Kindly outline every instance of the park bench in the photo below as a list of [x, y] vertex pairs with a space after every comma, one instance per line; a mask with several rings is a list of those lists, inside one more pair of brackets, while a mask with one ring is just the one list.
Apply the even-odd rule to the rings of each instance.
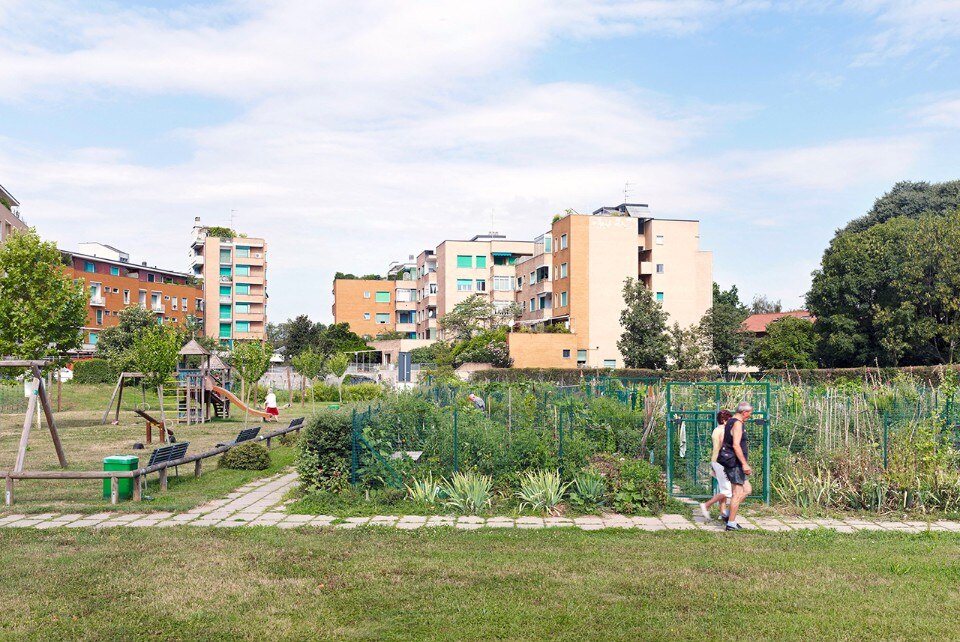
[[[156, 465], [181, 460], [185, 455], [190, 442], [180, 442], [171, 444], [153, 450], [146, 468]], [[167, 468], [165, 467], [159, 470], [160, 478], [161, 490], [166, 490], [167, 480]], [[146, 484], [146, 474], [142, 478], [144, 485]], [[178, 467], [175, 466], [175, 473], [179, 475]]]
[[218, 443], [217, 447], [236, 445], [243, 442], [251, 440], [257, 437], [262, 427], [257, 427], [247, 428], [240, 431], [236, 439], [230, 442]]

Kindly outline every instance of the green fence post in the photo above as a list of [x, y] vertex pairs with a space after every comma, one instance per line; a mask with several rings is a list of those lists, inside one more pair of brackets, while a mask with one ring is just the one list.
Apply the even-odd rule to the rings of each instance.
[[559, 474], [562, 480], [564, 472], [563, 457], [564, 457], [563, 450], [563, 434], [564, 430], [563, 421], [563, 413], [559, 413], [559, 428], [558, 432], [559, 440], [558, 454], [559, 466]]
[[673, 465], [672, 440], [671, 393], [671, 387], [668, 382], [667, 389], [667, 415], [665, 423], [666, 431], [666, 483], [669, 496], [673, 497]]
[[764, 432], [763, 436], [764, 450], [764, 476], [763, 485], [764, 501], [768, 506], [770, 503], [771, 473], [770, 464], [771, 459], [770, 454], [770, 432], [769, 409], [768, 407], [767, 415], [764, 419]]
[[884, 468], [887, 469], [888, 465], [888, 449], [889, 429], [888, 414], [884, 412], [883, 419], [883, 458]]
[[351, 451], [351, 482], [352, 486], [356, 487], [358, 482], [357, 476], [358, 474], [358, 451], [357, 428], [357, 412], [355, 407], [352, 412]]
[[456, 406], [454, 406], [453, 417], [453, 471], [455, 475], [458, 471], [459, 466], [458, 443], [458, 410]]

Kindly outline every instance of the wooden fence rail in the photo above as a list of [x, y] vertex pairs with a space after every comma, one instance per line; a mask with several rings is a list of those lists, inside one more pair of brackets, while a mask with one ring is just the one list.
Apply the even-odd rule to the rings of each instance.
[[272, 439], [294, 431], [299, 432], [303, 427], [303, 422], [285, 427], [243, 442], [226, 444], [198, 454], [189, 455], [177, 460], [165, 462], [129, 471], [21, 471], [11, 470], [0, 473], [5, 479], [5, 505], [12, 506], [14, 499], [14, 481], [26, 479], [111, 479], [111, 504], [117, 504], [119, 500], [119, 478], [133, 478], [133, 501], [142, 501], [141, 478], [151, 473], [158, 472], [160, 477], [160, 490], [167, 490], [167, 472], [169, 468], [194, 462], [194, 474], [198, 479], [201, 475], [202, 460], [219, 455], [238, 445], [264, 441], [269, 449]]

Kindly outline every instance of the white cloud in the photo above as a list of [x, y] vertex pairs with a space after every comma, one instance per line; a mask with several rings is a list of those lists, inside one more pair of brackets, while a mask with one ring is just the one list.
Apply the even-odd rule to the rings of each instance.
[[907, 56], [926, 48], [931, 48], [935, 56], [946, 53], [960, 36], [960, 3], [955, 0], [846, 0], [844, 5], [851, 10], [872, 17], [876, 23], [877, 31], [869, 40], [866, 51], [857, 57], [855, 63], [860, 65], [877, 64], [889, 59]]
[[950, 129], [960, 129], [960, 95], [941, 97], [921, 107], [912, 114], [917, 123], [926, 127]]

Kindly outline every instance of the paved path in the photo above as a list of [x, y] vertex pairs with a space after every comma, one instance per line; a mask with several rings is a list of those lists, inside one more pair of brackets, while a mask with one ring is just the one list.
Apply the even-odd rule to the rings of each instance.
[[[346, 529], [362, 526], [378, 526], [409, 530], [428, 527], [447, 526], [467, 530], [485, 528], [511, 528], [532, 529], [558, 527], [572, 527], [584, 530], [598, 530], [608, 528], [626, 528], [649, 531], [680, 530], [695, 530], [722, 531], [721, 522], [703, 520], [692, 505], [696, 518], [666, 514], [659, 517], [632, 517], [620, 515], [589, 516], [572, 518], [552, 517], [496, 517], [486, 518], [471, 516], [388, 516], [358, 517], [341, 519], [331, 516], [297, 515], [285, 513], [283, 496], [297, 484], [296, 473], [285, 473], [250, 483], [219, 499], [182, 513], [159, 512], [145, 513], [104, 512], [92, 515], [47, 513], [33, 515], [11, 514], [0, 517], [0, 528], [78, 528], [206, 526], [219, 527], [272, 526], [287, 528], [331, 526]], [[826, 528], [845, 533], [866, 530], [917, 533], [929, 530], [960, 532], [960, 522], [944, 521], [901, 521], [869, 520], [860, 518], [836, 519], [819, 519], [753, 517], [737, 520], [747, 529], [774, 531]]]

